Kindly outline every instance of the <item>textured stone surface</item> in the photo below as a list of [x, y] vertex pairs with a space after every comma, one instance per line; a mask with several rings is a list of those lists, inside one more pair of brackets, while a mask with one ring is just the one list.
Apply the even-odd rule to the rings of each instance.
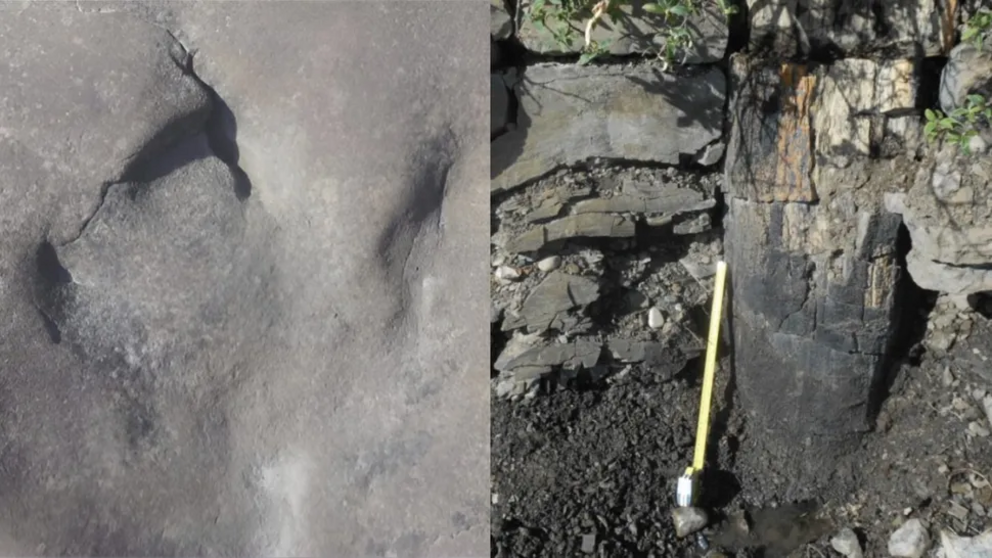
[[678, 164], [682, 155], [693, 156], [721, 138], [726, 81], [722, 72], [716, 68], [702, 70], [691, 76], [677, 78], [650, 68], [589, 67], [543, 64], [529, 67], [515, 89], [519, 105], [516, 130], [497, 139], [492, 146], [492, 191], [499, 192], [509, 190], [545, 175], [557, 168], [586, 161], [590, 157], [670, 164]]
[[977, 50], [970, 43], [961, 43], [951, 50], [947, 63], [942, 71], [939, 95], [940, 104], [943, 111], [949, 113], [955, 109], [965, 105], [965, 97], [970, 94], [979, 94], [987, 97], [992, 96], [992, 55], [987, 49]]
[[892, 58], [934, 56], [947, 51], [954, 35], [953, 15], [944, 13], [940, 6], [944, 4], [923, 0], [897, 0], [882, 3], [862, 2], [838, 2], [831, 0], [747, 0], [751, 47], [758, 50], [770, 49], [782, 57], [813, 52], [832, 52], [852, 56], [867, 55], [880, 58]]
[[992, 558], [992, 533], [987, 532], [973, 537], [961, 537], [947, 530], [941, 530], [940, 537], [941, 545], [945, 558]]
[[[467, 371], [484, 367], [487, 203], [485, 186], [487, 90], [476, 75], [486, 62], [486, 45], [474, 30], [487, 18], [485, 5], [313, 3], [64, 2], [0, 6], [0, 83], [0, 175], [0, 366], [5, 375], [0, 395], [0, 520], [5, 554], [126, 555], [325, 555], [480, 556], [488, 546], [488, 449], [486, 380]], [[166, 27], [196, 54], [193, 63]]]
[[928, 548], [930, 543], [926, 525], [919, 518], [914, 518], [907, 521], [892, 533], [888, 542], [888, 551], [891, 556], [901, 558], [921, 558]]
[[[601, 44], [607, 44], [610, 54], [621, 55], [661, 52], [665, 44], [664, 34], [659, 32], [669, 25], [663, 17], [645, 12], [642, 7], [646, 0], [632, 0], [621, 7], [621, 14], [615, 22], [603, 17], [593, 30], [591, 38]], [[693, 44], [687, 51], [678, 53], [677, 60], [690, 64], [711, 63], [722, 59], [727, 46], [729, 34], [726, 18], [715, 3], [703, 3], [698, 14], [690, 18], [686, 25], [690, 32]], [[521, 8], [518, 23], [518, 37], [526, 48], [537, 53], [552, 55], [580, 53], [584, 46], [584, 33], [585, 19], [572, 23], [576, 28], [584, 31], [577, 33], [571, 44], [564, 48], [556, 42], [550, 33], [539, 29], [529, 16], [531, 1], [521, 0]]]
[[901, 215], [912, 240], [912, 248], [907, 256], [907, 268], [915, 283], [924, 288], [959, 296], [992, 290], [992, 224], [992, 204], [989, 200], [989, 192], [992, 187], [992, 166], [986, 157], [959, 158], [955, 146], [947, 146], [931, 161], [917, 172], [915, 180], [907, 192], [887, 195], [885, 201], [887, 210]]

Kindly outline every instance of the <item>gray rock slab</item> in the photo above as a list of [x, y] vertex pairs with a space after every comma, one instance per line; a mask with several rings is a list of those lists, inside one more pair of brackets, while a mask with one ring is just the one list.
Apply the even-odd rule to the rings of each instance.
[[693, 156], [721, 138], [726, 81], [722, 71], [717, 68], [702, 70], [691, 76], [674, 77], [647, 66], [635, 68], [542, 64], [528, 68], [514, 89], [519, 103], [516, 130], [498, 138], [492, 145], [492, 192], [496, 193], [511, 190], [545, 175], [558, 168], [584, 162], [591, 157], [678, 165], [681, 155]]
[[[615, 55], [624, 55], [662, 52], [666, 42], [663, 30], [670, 25], [660, 16], [646, 12], [643, 8], [646, 0], [634, 0], [622, 4], [620, 14], [614, 22], [604, 17], [593, 30], [591, 38], [598, 43], [608, 45], [608, 51]], [[691, 37], [692, 45], [687, 51], [678, 53], [675, 60], [691, 64], [712, 63], [723, 59], [729, 36], [727, 19], [715, 3], [702, 3], [699, 13], [689, 18], [685, 25]], [[518, 37], [523, 45], [531, 51], [547, 55], [577, 54], [584, 48], [584, 19], [572, 22], [575, 27], [583, 31], [574, 34], [574, 40], [568, 45], [559, 45], [548, 31], [541, 30], [530, 15], [531, 1], [521, 0], [518, 21]]]
[[686, 188], [669, 188], [660, 195], [653, 197], [646, 197], [624, 194], [617, 195], [609, 198], [599, 198], [580, 201], [574, 204], [572, 210], [574, 214], [597, 213], [627, 213], [675, 215], [712, 208], [715, 204], [714, 199], [708, 199], [700, 192]]
[[[488, 548], [488, 406], [487, 380], [468, 371], [487, 367], [488, 207], [485, 179], [489, 93], [476, 76], [489, 54], [475, 31], [489, 18], [484, 4], [90, 2], [36, 3], [0, 6], [0, 79], [4, 90], [0, 110], [0, 298], [0, 366], [3, 370], [0, 480], [3, 554], [130, 555], [354, 555], [481, 556]], [[166, 29], [196, 54], [191, 65], [183, 47]]]
[[548, 275], [526, 298], [519, 312], [514, 315], [508, 315], [504, 322], [503, 330], [525, 327], [535, 331], [541, 331], [553, 328], [563, 331], [569, 322], [569, 314], [581, 312], [599, 297], [599, 283], [592, 279], [556, 271]]
[[550, 243], [571, 238], [628, 238], [636, 235], [636, 223], [630, 218], [614, 214], [592, 213], [583, 214], [567, 216], [544, 225], [539, 225], [514, 238], [507, 244], [506, 249], [511, 252], [532, 252], [540, 250]]
[[577, 340], [570, 343], [538, 346], [529, 349], [502, 362], [497, 359], [497, 369], [511, 371], [521, 367], [530, 366], [559, 366], [571, 369], [589, 369], [596, 365], [599, 359], [602, 347], [600, 343], [586, 340]]

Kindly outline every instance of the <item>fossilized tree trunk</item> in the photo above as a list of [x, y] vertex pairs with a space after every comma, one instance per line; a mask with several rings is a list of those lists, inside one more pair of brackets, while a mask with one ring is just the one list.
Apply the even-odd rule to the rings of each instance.
[[775, 456], [784, 479], [799, 485], [801, 476], [813, 486], [826, 481], [838, 458], [871, 426], [874, 405], [884, 388], [897, 319], [897, 284], [900, 278], [896, 247], [899, 218], [882, 210], [882, 192], [902, 182], [899, 172], [909, 172], [912, 146], [904, 143], [882, 150], [887, 135], [906, 123], [898, 110], [913, 106], [915, 94], [909, 85], [915, 70], [911, 61], [877, 62], [849, 58], [826, 67], [789, 64], [756, 64], [738, 56], [733, 62], [732, 130], [726, 166], [727, 205], [725, 246], [731, 267], [733, 341], [736, 378], [742, 401], [756, 435]]

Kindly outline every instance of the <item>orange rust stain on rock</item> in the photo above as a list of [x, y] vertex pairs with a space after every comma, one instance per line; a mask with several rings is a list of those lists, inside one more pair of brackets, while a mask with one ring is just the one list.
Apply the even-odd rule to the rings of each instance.
[[955, 24], [957, 14], [958, 0], [947, 0], [944, 6], [944, 11], [942, 15], [942, 52], [946, 56], [954, 46]]
[[794, 64], [783, 64], [780, 69], [781, 103], [778, 126], [778, 152], [775, 179], [770, 198], [775, 201], [790, 202], [813, 202], [818, 199], [812, 181], [813, 154], [810, 109], [816, 77], [808, 73], [806, 66]]

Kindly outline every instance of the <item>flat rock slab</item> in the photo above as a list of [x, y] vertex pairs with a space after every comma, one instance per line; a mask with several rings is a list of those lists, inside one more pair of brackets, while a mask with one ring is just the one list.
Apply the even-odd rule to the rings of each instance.
[[[646, 0], [633, 0], [623, 4], [615, 22], [605, 17], [594, 28], [591, 38], [598, 43], [607, 45], [610, 54], [624, 55], [662, 52], [665, 47], [664, 29], [670, 25], [660, 16], [646, 12], [643, 8]], [[726, 50], [729, 34], [727, 19], [716, 4], [707, 2], [685, 23], [693, 44], [687, 51], [677, 53], [676, 60], [691, 64], [713, 63], [722, 59]], [[531, 16], [530, 8], [533, 2], [525, 0], [520, 3], [517, 37], [527, 49], [540, 54], [551, 55], [578, 54], [584, 47], [584, 31], [575, 33], [571, 44], [560, 45], [548, 31], [540, 29]], [[585, 19], [571, 22], [576, 28], [584, 30]]]
[[556, 271], [548, 275], [526, 298], [520, 311], [507, 316], [503, 325], [503, 331], [526, 327], [533, 331], [544, 331], [550, 329], [566, 331], [580, 320], [577, 315], [599, 297], [599, 283], [592, 279]]
[[544, 225], [538, 225], [514, 238], [507, 244], [506, 249], [512, 253], [539, 251], [549, 244], [567, 239], [578, 238], [629, 238], [636, 235], [636, 224], [634, 220], [628, 217], [618, 215], [595, 213], [567, 216]]
[[485, 4], [117, 2], [35, 2], [0, 5], [1, 82], [0, 123], [0, 367], [5, 375], [0, 391], [0, 554], [118, 555], [478, 556], [488, 551], [489, 460], [487, 379], [470, 372], [487, 367], [488, 209], [486, 186], [489, 92], [476, 76], [490, 54], [476, 30], [490, 18]]
[[492, 192], [497, 193], [513, 189], [561, 167], [581, 163], [592, 157], [677, 165], [684, 156], [693, 157], [709, 145], [721, 140], [726, 81], [722, 71], [717, 68], [702, 70], [691, 76], [675, 77], [646, 65], [632, 68], [543, 64], [529, 67], [514, 89], [519, 103], [516, 130], [498, 138], [492, 145]]
[[529, 366], [560, 366], [572, 369], [591, 368], [597, 364], [602, 350], [601, 343], [585, 340], [577, 340], [571, 343], [538, 346], [529, 349], [517, 355], [506, 358], [497, 359], [496, 369], [511, 371], [517, 368]]

